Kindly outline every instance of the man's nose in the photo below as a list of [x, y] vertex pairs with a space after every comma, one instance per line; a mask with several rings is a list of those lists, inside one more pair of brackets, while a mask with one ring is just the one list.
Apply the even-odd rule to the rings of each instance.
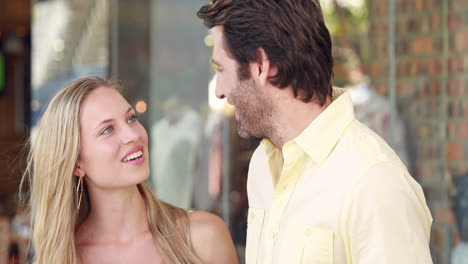
[[224, 88], [223, 90], [223, 85], [221, 85], [217, 80], [216, 84], [216, 88], [215, 91], [216, 97], [218, 97], [220, 99], [225, 99], [226, 97], [226, 92]]

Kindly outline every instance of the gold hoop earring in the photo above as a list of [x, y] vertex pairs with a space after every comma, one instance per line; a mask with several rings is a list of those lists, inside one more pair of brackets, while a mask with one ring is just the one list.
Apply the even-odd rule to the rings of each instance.
[[78, 213], [80, 208], [83, 192], [83, 188], [84, 190], [83, 183], [83, 177], [81, 176], [79, 176], [79, 178], [76, 190], [76, 198], [78, 201], [77, 211]]

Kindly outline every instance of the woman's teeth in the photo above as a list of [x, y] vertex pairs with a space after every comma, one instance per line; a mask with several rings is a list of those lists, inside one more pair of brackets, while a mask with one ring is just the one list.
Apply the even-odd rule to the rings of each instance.
[[127, 156], [123, 161], [125, 162], [136, 159], [142, 156], [143, 155], [143, 151], [141, 150], [139, 151], [138, 151], [134, 153]]

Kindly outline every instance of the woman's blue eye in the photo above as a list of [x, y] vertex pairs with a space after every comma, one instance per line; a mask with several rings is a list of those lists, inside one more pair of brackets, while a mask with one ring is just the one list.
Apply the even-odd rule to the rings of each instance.
[[135, 115], [133, 115], [129, 118], [128, 123], [132, 123], [136, 121], [137, 121], [138, 117]]
[[109, 127], [105, 129], [102, 133], [103, 134], [107, 134], [111, 132], [112, 132], [113, 128], [111, 127]]

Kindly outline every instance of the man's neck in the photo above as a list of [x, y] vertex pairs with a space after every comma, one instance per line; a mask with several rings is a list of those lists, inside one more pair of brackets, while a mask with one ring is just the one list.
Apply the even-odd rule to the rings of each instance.
[[323, 106], [316, 102], [305, 103], [297, 98], [285, 97], [281, 99], [282, 103], [277, 105], [274, 118], [273, 119], [275, 129], [272, 132], [272, 134], [267, 136], [270, 141], [277, 147], [282, 148], [286, 142], [291, 141], [302, 133], [325, 109], [331, 102], [331, 98], [328, 98]]

